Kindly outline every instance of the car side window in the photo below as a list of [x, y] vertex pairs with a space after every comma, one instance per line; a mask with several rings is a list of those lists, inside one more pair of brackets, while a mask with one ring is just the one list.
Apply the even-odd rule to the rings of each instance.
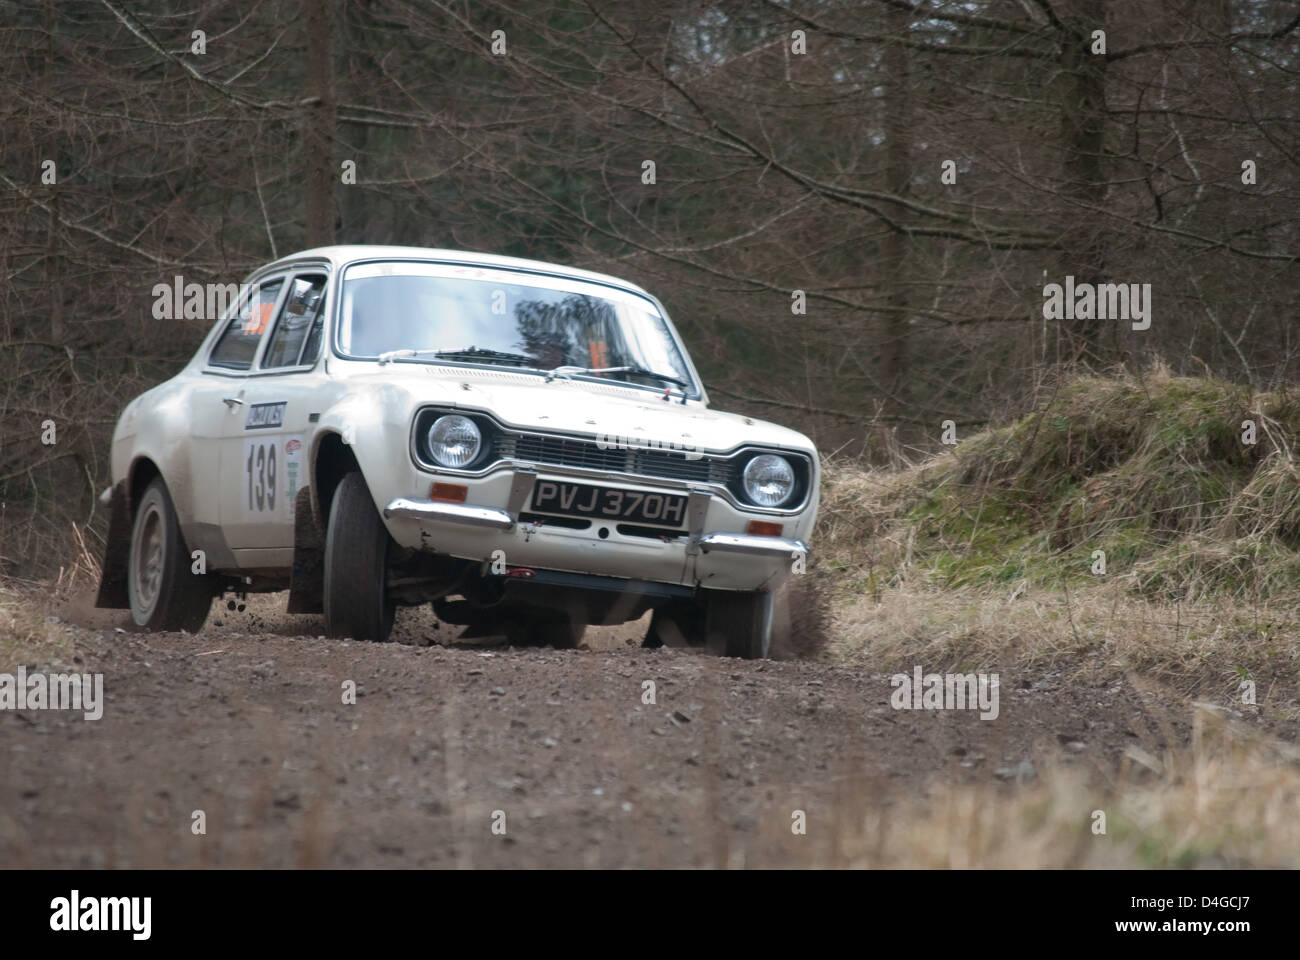
[[293, 366], [312, 362], [315, 355], [308, 355], [304, 349], [314, 332], [323, 307], [326, 277], [313, 275], [294, 277], [262, 361], [262, 368]]
[[321, 297], [321, 302], [304, 345], [299, 363], [304, 365], [314, 363], [319, 355], [323, 336], [323, 328], [325, 316], [323, 304], [325, 297]]
[[208, 359], [211, 365], [245, 370], [250, 368], [284, 282], [282, 277], [263, 283], [242, 305], [239, 311], [231, 318]]

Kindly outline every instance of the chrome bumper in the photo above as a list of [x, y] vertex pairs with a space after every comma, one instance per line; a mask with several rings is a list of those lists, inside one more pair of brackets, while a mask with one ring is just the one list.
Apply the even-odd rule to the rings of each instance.
[[514, 471], [508, 502], [505, 509], [449, 502], [395, 498], [384, 509], [383, 514], [386, 519], [397, 518], [449, 522], [484, 529], [508, 531], [515, 527], [519, 514], [531, 496], [537, 477], [536, 470], [525, 468]]
[[454, 503], [402, 498], [396, 498], [385, 507], [383, 514], [386, 519], [396, 518], [448, 522], [488, 529], [506, 531], [514, 527], [516, 521], [507, 511], [495, 508]]
[[712, 551], [753, 555], [780, 556], [790, 558], [796, 555], [806, 556], [809, 548], [803, 541], [777, 537], [758, 536], [747, 534], [719, 533], [709, 533], [699, 538], [698, 543], [703, 552], [707, 553]]
[[[451, 502], [394, 498], [383, 510], [384, 517], [449, 523], [499, 531], [511, 531], [516, 525], [520, 514], [530, 499], [538, 476], [534, 468], [517, 469], [513, 475], [507, 504], [504, 509]], [[808, 547], [803, 541], [784, 538], [720, 532], [704, 533], [703, 529], [711, 496], [708, 490], [693, 487], [688, 494], [687, 513], [688, 531], [677, 541], [685, 543], [688, 555], [713, 552], [789, 558], [807, 555]]]
[[[509, 511], [497, 508], [436, 501], [397, 498], [391, 501], [383, 511], [384, 517], [444, 522], [500, 531], [510, 531], [517, 522]], [[695, 547], [705, 553], [714, 552], [790, 558], [807, 555], [808, 547], [803, 541], [784, 538], [732, 533], [715, 532], [684, 537], [689, 546]]]

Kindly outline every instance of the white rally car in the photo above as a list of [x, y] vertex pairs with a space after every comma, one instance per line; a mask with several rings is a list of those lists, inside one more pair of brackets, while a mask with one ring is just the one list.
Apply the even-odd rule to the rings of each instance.
[[662, 304], [634, 284], [590, 272], [521, 259], [420, 248], [339, 245], [287, 256], [253, 273], [235, 304], [180, 373], [127, 404], [112, 441], [111, 520], [98, 604], [127, 609], [144, 629], [200, 629], [216, 596], [288, 589], [290, 613], [322, 612], [330, 635], [386, 640], [398, 605], [431, 603], [441, 621], [467, 627], [464, 636], [504, 635], [512, 641], [575, 645], [586, 625], [630, 622], [653, 610], [647, 644], [687, 641], [733, 656], [764, 657], [787, 615], [780, 610], [783, 584], [802, 571], [818, 504], [819, 459], [810, 439], [790, 429], [709, 408], [705, 390]]

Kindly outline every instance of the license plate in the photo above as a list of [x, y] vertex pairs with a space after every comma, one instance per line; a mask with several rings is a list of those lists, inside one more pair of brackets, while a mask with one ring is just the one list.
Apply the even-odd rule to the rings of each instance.
[[537, 512], [659, 526], [680, 527], [685, 524], [687, 497], [682, 495], [650, 493], [554, 481], [538, 480], [534, 488], [532, 510]]

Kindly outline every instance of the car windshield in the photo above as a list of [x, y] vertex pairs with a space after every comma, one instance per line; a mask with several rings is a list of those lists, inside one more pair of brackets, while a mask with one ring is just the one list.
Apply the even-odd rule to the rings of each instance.
[[[565, 368], [563, 376], [609, 379], [662, 389], [666, 387], [696, 395], [688, 368], [654, 303], [627, 291], [579, 280], [470, 266], [411, 262], [380, 262], [349, 266], [344, 277], [336, 348], [344, 358], [500, 365], [547, 371]], [[622, 367], [633, 369], [606, 373], [591, 372]]]

